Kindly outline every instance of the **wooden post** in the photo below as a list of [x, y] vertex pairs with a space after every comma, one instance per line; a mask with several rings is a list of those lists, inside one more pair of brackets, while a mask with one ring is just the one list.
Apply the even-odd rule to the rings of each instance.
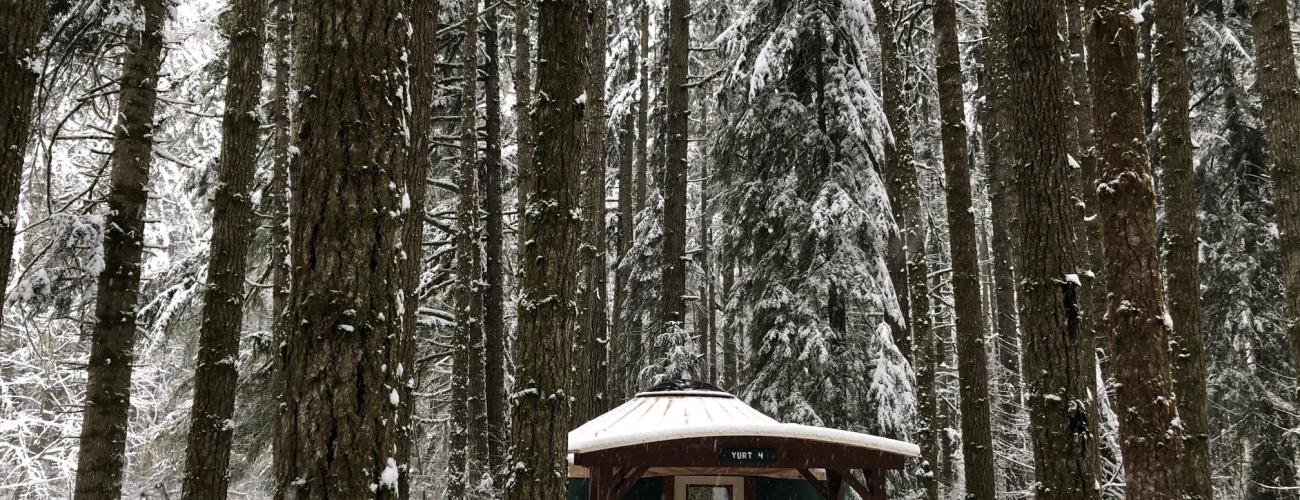
[[603, 466], [589, 466], [588, 491], [588, 500], [607, 500], [609, 491], [608, 483], [611, 478], [609, 467]]
[[844, 475], [837, 471], [829, 468], [825, 470], [828, 480], [829, 500], [842, 500], [848, 488]]
[[868, 489], [869, 489], [868, 496], [863, 500], [887, 500], [887, 495], [885, 485], [885, 474], [884, 470], [878, 469], [863, 469], [864, 476], [866, 477]]

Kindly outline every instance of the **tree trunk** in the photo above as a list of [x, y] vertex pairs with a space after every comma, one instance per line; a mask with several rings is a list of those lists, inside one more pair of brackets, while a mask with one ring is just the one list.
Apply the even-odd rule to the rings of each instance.
[[960, 381], [961, 419], [966, 495], [970, 499], [993, 499], [995, 494], [995, 477], [990, 420], [987, 357], [979, 275], [978, 244], [972, 203], [970, 169], [965, 120], [960, 53], [954, 0], [936, 0], [933, 20], [936, 34], [936, 58], [942, 126], [943, 156], [955, 309], [957, 361]]
[[649, 20], [650, 4], [649, 0], [644, 0], [638, 8], [638, 40], [639, 44], [638, 73], [637, 137], [636, 156], [636, 179], [634, 200], [637, 213], [645, 207], [648, 186], [647, 176], [648, 172], [649, 114], [649, 80], [650, 39]]
[[501, 473], [504, 440], [506, 432], [505, 359], [504, 289], [503, 252], [504, 223], [502, 189], [501, 121], [498, 6], [485, 11], [483, 36], [486, 59], [483, 64], [485, 101], [485, 174], [482, 187], [486, 217], [484, 319], [484, 342], [488, 457], [487, 469], [494, 477]]
[[[638, 61], [637, 66], [638, 92], [636, 126], [637, 132], [635, 151], [635, 176], [633, 196], [634, 210], [629, 226], [634, 229], [629, 235], [629, 247], [634, 236], [636, 224], [641, 212], [645, 209], [648, 187], [649, 159], [648, 155], [650, 102], [649, 97], [649, 82], [651, 78], [649, 73], [650, 45], [649, 17], [650, 1], [641, 1], [638, 7]], [[643, 356], [647, 348], [646, 336], [641, 325], [628, 322], [622, 326], [629, 331], [625, 337], [627, 345], [625, 357], [625, 379], [632, 394], [639, 389], [636, 385], [640, 377], [639, 371]], [[623, 323], [623, 318], [620, 314], [616, 319]]]
[[585, 118], [586, 124], [585, 164], [587, 189], [585, 193], [590, 252], [588, 263], [586, 313], [583, 323], [586, 328], [588, 345], [588, 412], [576, 421], [583, 422], [599, 415], [611, 408], [608, 387], [608, 342], [606, 298], [608, 286], [606, 240], [605, 197], [605, 165], [606, 107], [605, 98], [608, 0], [590, 0]]
[[40, 73], [27, 62], [37, 60], [41, 30], [45, 23], [48, 0], [12, 0], [0, 13], [0, 26], [6, 26], [7, 33], [0, 36], [0, 81], [6, 82], [6, 90], [0, 94], [0, 145], [0, 323], [4, 319], [3, 306], [10, 273], [17, 219], [17, 210], [22, 181], [23, 162], [31, 132], [33, 99]]
[[[1274, 191], [1274, 204], [1281, 248], [1283, 276], [1288, 306], [1292, 320], [1288, 330], [1292, 346], [1292, 361], [1300, 366], [1300, 306], [1300, 126], [1294, 118], [1300, 115], [1300, 80], [1297, 76], [1286, 0], [1252, 0], [1251, 22], [1255, 41], [1257, 82], [1261, 97], [1261, 116], [1268, 148]], [[1300, 385], [1296, 396], [1300, 399]]]
[[[724, 384], [720, 387], [727, 388], [738, 388], [740, 335], [740, 328], [730, 327], [721, 329], [723, 337]], [[721, 295], [724, 305], [730, 296], [734, 287], [735, 273], [733, 260], [720, 258], [722, 269], [722, 288]]]
[[400, 478], [408, 473], [402, 405], [411, 404], [408, 369], [402, 363], [410, 341], [404, 325], [407, 292], [400, 287], [409, 279], [403, 239], [409, 226], [411, 185], [425, 181], [411, 176], [407, 104], [393, 97], [406, 95], [408, 23], [374, 23], [373, 19], [408, 19], [408, 10], [393, 3], [371, 0], [298, 0], [293, 7], [298, 22], [296, 88], [302, 89], [295, 137], [301, 152], [291, 165], [293, 187], [291, 325], [285, 348], [285, 419], [279, 431], [286, 462], [276, 476], [277, 498], [324, 499], [398, 498]]
[[687, 163], [689, 127], [688, 120], [689, 94], [686, 86], [689, 68], [689, 0], [669, 0], [665, 85], [666, 122], [665, 169], [663, 189], [664, 197], [664, 235], [662, 280], [663, 284], [661, 328], [657, 333], [661, 334], [671, 328], [685, 328], [685, 288], [688, 257], [685, 253], [686, 231]]
[[[423, 272], [423, 249], [427, 184], [424, 180], [434, 167], [434, 150], [432, 138], [434, 100], [437, 90], [437, 34], [440, 2], [436, 0], [412, 0], [411, 5], [411, 38], [409, 51], [409, 64], [411, 107], [410, 126], [412, 131], [409, 180], [407, 187], [410, 200], [409, 216], [404, 224], [403, 245], [406, 253], [402, 271], [401, 295], [403, 306], [402, 330], [408, 341], [401, 347], [402, 371], [416, 369], [415, 351], [419, 325], [420, 285]], [[398, 444], [398, 456], [409, 456], [413, 440], [413, 404], [400, 406], [399, 427], [401, 439]], [[399, 498], [405, 499], [410, 497], [410, 474], [404, 474], [399, 477]], [[414, 391], [414, 377], [407, 375], [403, 382], [408, 391]]]
[[[271, 181], [266, 194], [272, 212], [270, 236], [272, 276], [272, 336], [275, 353], [273, 363], [276, 403], [284, 403], [286, 397], [282, 374], [285, 368], [285, 347], [291, 326], [286, 309], [289, 303], [291, 272], [289, 261], [290, 232], [289, 189], [289, 167], [292, 157], [289, 147], [291, 139], [289, 101], [291, 62], [292, 15], [290, 0], [274, 0], [275, 15], [274, 52], [275, 83], [273, 93], [273, 161]], [[272, 439], [272, 474], [278, 474], [287, 465], [281, 439]], [[286, 405], [278, 404], [272, 435], [281, 436], [281, 426], [286, 420]]]
[[79, 444], [75, 500], [120, 499], [130, 400], [130, 382], [133, 363], [139, 289], [141, 274], [149, 175], [153, 141], [153, 123], [163, 40], [162, 31], [168, 9], [162, 0], [139, 0], [135, 14], [144, 17], [132, 25], [136, 29], [125, 37], [126, 52], [122, 59], [117, 123], [114, 127], [113, 154], [107, 210], [104, 222], [103, 268], [98, 277], [95, 312], [97, 320], [91, 341], [85, 406]]
[[1078, 183], [1068, 157], [1069, 103], [1064, 102], [1067, 69], [1059, 58], [1058, 29], [1060, 7], [1035, 0], [1015, 0], [1006, 3], [1009, 75], [1007, 99], [1015, 140], [1007, 141], [1018, 177], [1014, 179], [1019, 208], [1017, 277], [1020, 284], [1020, 320], [1023, 331], [1023, 371], [1026, 385], [1037, 482], [1036, 496], [1047, 498], [1099, 499], [1100, 479], [1094, 402], [1094, 354], [1081, 326], [1078, 270], [1083, 266], [1086, 253], [1080, 242], [1077, 212], [1060, 208], [1078, 195]]
[[580, 221], [570, 215], [582, 207], [579, 182], [582, 165], [583, 107], [578, 101], [585, 88], [584, 78], [575, 76], [584, 74], [588, 5], [582, 0], [554, 0], [540, 3], [538, 46], [538, 101], [534, 109], [539, 127], [548, 132], [537, 137], [534, 191], [523, 215], [520, 240], [524, 241], [515, 362], [515, 393], [512, 407], [511, 474], [504, 496], [508, 500], [564, 498], [565, 492], [567, 436], [572, 420], [568, 393], [571, 353], [576, 318], [571, 304], [576, 298], [578, 263], [577, 244], [581, 229]]
[[[528, 206], [528, 197], [534, 192], [533, 183], [534, 175], [533, 159], [535, 148], [532, 125], [533, 121], [531, 50], [532, 44], [529, 33], [534, 6], [531, 0], [515, 0], [514, 25], [515, 63], [514, 68], [516, 135], [517, 191], [517, 204], [520, 226], [524, 217], [524, 207]], [[522, 260], [525, 252], [524, 240], [519, 239], [517, 246], [518, 257]], [[517, 272], [521, 273], [523, 269], [521, 265]]]
[[1168, 348], [1171, 326], [1165, 308], [1155, 237], [1155, 192], [1146, 150], [1146, 131], [1143, 118], [1136, 30], [1131, 3], [1123, 0], [1090, 0], [1091, 23], [1088, 40], [1089, 74], [1094, 98], [1094, 119], [1102, 133], [1098, 136], [1101, 175], [1097, 187], [1107, 269], [1115, 279], [1109, 281], [1108, 323], [1113, 350], [1113, 370], [1117, 387], [1116, 401], [1123, 410], [1119, 415], [1120, 443], [1124, 461], [1127, 497], [1134, 498], [1178, 498], [1181, 490], [1180, 463], [1182, 452], [1182, 430], [1177, 420], [1173, 388]]
[[[637, 210], [635, 196], [634, 180], [636, 143], [636, 116], [629, 111], [625, 116], [619, 133], [620, 159], [618, 175], [618, 234], [615, 264], [615, 281], [613, 301], [611, 347], [608, 358], [610, 374], [611, 403], [626, 400], [625, 389], [628, 381], [633, 379], [628, 374], [630, 364], [629, 349], [633, 345], [622, 317], [623, 303], [626, 299], [630, 277], [630, 268], [624, 268], [623, 263], [628, 257], [634, 235], [634, 223]], [[629, 39], [627, 49], [629, 60], [627, 75], [628, 82], [634, 82], [637, 77], [637, 58], [639, 54], [635, 44]]]
[[[929, 293], [929, 267], [926, 259], [925, 214], [921, 202], [914, 148], [908, 113], [907, 95], [904, 87], [906, 78], [904, 63], [895, 38], [897, 17], [895, 0], [873, 0], [873, 8], [877, 16], [876, 29], [881, 54], [882, 96], [886, 115], [894, 140], [885, 144], [886, 175], [897, 185], [898, 199], [891, 199], [895, 219], [900, 222], [906, 260], [907, 287], [899, 293], [908, 296], [909, 309], [905, 314], [910, 332], [904, 335], [908, 340], [905, 353], [916, 369], [920, 423], [917, 434], [922, 450], [921, 478], [928, 500], [937, 500], [939, 493], [933, 468], [938, 464], [938, 429], [934, 422], [937, 401], [933, 366], [928, 362], [933, 356], [935, 342], [932, 327]], [[727, 268], [726, 278], [732, 277], [732, 268]], [[731, 286], [723, 284], [728, 296]]]
[[481, 275], [478, 217], [477, 143], [478, 7], [478, 0], [464, 0], [463, 5], [462, 85], [461, 94], [460, 154], [456, 178], [458, 193], [456, 243], [456, 272], [452, 289], [455, 302], [456, 325], [452, 342], [453, 364], [451, 383], [451, 401], [447, 496], [451, 499], [472, 498], [482, 493], [471, 489], [479, 483], [482, 470], [486, 423], [479, 420], [486, 417], [485, 400], [482, 306], [478, 285]]
[[1158, 108], [1160, 152], [1165, 198], [1165, 225], [1166, 277], [1168, 281], [1169, 307], [1174, 327], [1173, 368], [1179, 415], [1184, 427], [1184, 459], [1182, 463], [1182, 475], [1185, 479], [1185, 492], [1191, 499], [1208, 500], [1213, 499], [1213, 485], [1211, 481], [1204, 340], [1201, 325], [1201, 287], [1199, 271], [1199, 231], [1197, 219], [1197, 198], [1189, 113], [1190, 95], [1186, 57], [1186, 4], [1184, 0], [1158, 0], [1155, 4], [1154, 64], [1158, 75]]
[[701, 162], [699, 187], [700, 201], [698, 218], [699, 240], [700, 288], [698, 293], [700, 297], [696, 323], [699, 336], [705, 347], [701, 350], [705, 357], [704, 369], [705, 381], [711, 384], [717, 384], [717, 344], [715, 336], [713, 306], [713, 280], [710, 249], [711, 238], [709, 198], [709, 173], [707, 163]]
[[[994, 339], [998, 366], [996, 399], [999, 408], [995, 416], [1000, 441], [1007, 453], [1021, 450], [1026, 438], [1015, 422], [1022, 410], [1020, 358], [1020, 338], [1016, 292], [1015, 249], [1018, 221], [1014, 168], [1010, 98], [1008, 94], [1009, 80], [1007, 6], [1005, 0], [989, 0], [985, 2], [988, 22], [986, 47], [987, 71], [984, 133], [985, 137], [991, 219], [991, 251], [993, 263]], [[1001, 465], [1004, 491], [1023, 491], [1027, 487], [1029, 479], [1024, 472], [1024, 466], [1004, 460]]]
[[185, 500], [225, 500], [229, 481], [230, 448], [234, 426], [232, 421], [237, 377], [235, 362], [239, 357], [247, 255], [252, 233], [252, 204], [249, 193], [256, 170], [260, 121], [258, 113], [262, 83], [266, 0], [238, 0], [231, 8], [235, 18], [228, 55], [226, 106], [222, 121], [222, 140], [213, 205], [212, 231], [195, 376], [195, 390], [188, 437], [182, 495]]
[[[1098, 205], [1096, 183], [1098, 176], [1097, 149], [1092, 112], [1093, 105], [1092, 92], [1088, 80], [1081, 0], [1066, 0], [1065, 13], [1068, 26], [1068, 37], [1070, 64], [1070, 80], [1074, 96], [1073, 117], [1077, 130], [1080, 156], [1078, 160], [1082, 199], [1084, 203], [1084, 231], [1080, 236], [1085, 236], [1088, 267], [1085, 277], [1091, 274], [1091, 279], [1082, 298], [1084, 302], [1084, 327], [1094, 337], [1093, 348], [1101, 353], [1110, 349], [1105, 316], [1107, 292], [1105, 262], [1102, 246], [1101, 218], [1097, 216]], [[1110, 375], [1109, 363], [1102, 357], [1103, 376], [1108, 379]]]

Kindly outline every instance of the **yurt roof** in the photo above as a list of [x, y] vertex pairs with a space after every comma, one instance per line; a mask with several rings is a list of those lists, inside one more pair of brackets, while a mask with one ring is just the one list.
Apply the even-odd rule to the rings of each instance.
[[639, 444], [684, 439], [726, 436], [731, 437], [777, 437], [840, 444], [911, 457], [919, 457], [919, 447], [910, 443], [856, 432], [798, 424], [780, 422], [760, 412], [734, 396], [715, 387], [695, 382], [674, 381], [651, 388], [612, 410], [589, 421], [569, 433], [569, 453], [584, 453]]

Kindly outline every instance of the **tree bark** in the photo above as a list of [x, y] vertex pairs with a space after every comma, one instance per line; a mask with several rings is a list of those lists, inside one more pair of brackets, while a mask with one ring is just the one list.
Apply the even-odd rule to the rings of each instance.
[[717, 345], [714, 328], [713, 283], [710, 248], [711, 236], [709, 198], [709, 173], [707, 163], [701, 162], [699, 186], [700, 200], [698, 219], [699, 241], [700, 287], [698, 292], [700, 306], [697, 310], [696, 323], [699, 336], [705, 347], [701, 351], [705, 357], [704, 373], [706, 382], [716, 385], [718, 372], [717, 367]]
[[689, 0], [669, 0], [667, 50], [666, 54], [665, 93], [666, 115], [665, 127], [666, 141], [665, 148], [663, 248], [661, 333], [671, 328], [684, 328], [686, 268], [689, 257], [685, 254], [688, 138], [689, 133], [688, 118], [689, 94], [686, 86], [689, 68]]
[[[1300, 310], [1300, 126], [1294, 118], [1300, 115], [1300, 79], [1296, 74], [1287, 0], [1252, 0], [1251, 24], [1255, 41], [1257, 82], [1261, 98], [1261, 116], [1271, 164], [1271, 175], [1274, 186], [1274, 204], [1281, 248], [1283, 278], [1288, 306], [1292, 320], [1288, 332], [1292, 346], [1292, 362], [1300, 365]], [[1295, 396], [1300, 400], [1300, 385]]]
[[1100, 479], [1094, 398], [1095, 358], [1081, 324], [1080, 282], [1077, 271], [1084, 265], [1085, 249], [1081, 246], [1078, 212], [1070, 209], [1068, 201], [1078, 197], [1078, 181], [1069, 160], [1069, 104], [1063, 101], [1069, 71], [1059, 57], [1058, 32], [1060, 10], [1058, 5], [1034, 0], [1014, 0], [1006, 3], [1009, 81], [1006, 105], [1011, 109], [1014, 140], [1008, 142], [1017, 175], [1014, 181], [1019, 208], [1017, 275], [1020, 285], [1020, 320], [1023, 331], [1023, 363], [1035, 463], [1036, 495], [1043, 498], [1100, 499]]
[[1205, 344], [1202, 330], [1201, 295], [1196, 179], [1191, 139], [1189, 78], [1186, 57], [1186, 22], [1187, 8], [1185, 0], [1157, 0], [1155, 4], [1155, 37], [1153, 58], [1157, 73], [1158, 95], [1159, 145], [1164, 184], [1166, 275], [1168, 281], [1169, 307], [1174, 329], [1173, 368], [1179, 415], [1184, 427], [1184, 457], [1182, 468], [1186, 495], [1193, 499], [1208, 500], [1213, 498], [1209, 446], [1209, 423], [1207, 410]]
[[[427, 184], [424, 180], [435, 165], [432, 137], [434, 101], [437, 90], [437, 38], [440, 4], [439, 0], [412, 0], [411, 5], [411, 39], [409, 48], [411, 112], [409, 121], [412, 132], [407, 190], [410, 200], [409, 216], [404, 223], [403, 243], [405, 254], [402, 271], [401, 295], [403, 307], [402, 331], [408, 340], [402, 347], [400, 370], [416, 370], [415, 351], [419, 325], [420, 286], [423, 273], [425, 214]], [[401, 438], [398, 444], [398, 456], [409, 456], [413, 441], [413, 404], [401, 405], [399, 416], [399, 430]], [[399, 498], [405, 499], [410, 497], [410, 474], [405, 474], [399, 477]], [[414, 390], [414, 377], [407, 374], [403, 382], [408, 390]]]
[[[608, 358], [610, 374], [611, 402], [626, 400], [625, 389], [628, 382], [632, 377], [628, 376], [631, 340], [622, 318], [623, 303], [626, 299], [628, 284], [630, 280], [630, 268], [625, 268], [622, 264], [628, 257], [634, 235], [634, 220], [637, 213], [634, 176], [636, 155], [636, 116], [629, 111], [625, 117], [619, 133], [620, 159], [618, 175], [618, 234], [615, 264], [615, 281], [613, 301], [611, 347]], [[629, 39], [627, 49], [628, 58], [638, 58], [628, 62], [627, 82], [634, 82], [637, 77], [637, 63], [633, 62], [639, 59], [636, 45]]]
[[[648, 187], [649, 155], [648, 157], [650, 104], [649, 93], [649, 82], [652, 78], [649, 72], [650, 48], [649, 14], [651, 2], [643, 0], [638, 7], [638, 61], [637, 65], [638, 93], [636, 125], [635, 168], [634, 174], [635, 178], [633, 194], [634, 210], [629, 226], [633, 229], [633, 233], [629, 233], [629, 247], [634, 236], [636, 224], [641, 212], [645, 209]], [[640, 371], [643, 356], [647, 349], [647, 340], [642, 326], [638, 324], [624, 323], [623, 327], [629, 331], [625, 334], [626, 346], [624, 371], [630, 392], [635, 393], [639, 388], [635, 386], [640, 378]], [[616, 320], [623, 323], [623, 316], [619, 315]], [[629, 274], [631, 269], [626, 270]]]
[[[1083, 30], [1083, 13], [1081, 0], [1066, 0], [1065, 11], [1068, 28], [1068, 37], [1070, 65], [1070, 81], [1072, 85], [1075, 103], [1073, 117], [1077, 129], [1080, 156], [1078, 160], [1082, 199], [1084, 203], [1084, 232], [1080, 235], [1085, 237], [1088, 267], [1091, 278], [1082, 298], [1085, 303], [1085, 318], [1084, 325], [1094, 338], [1094, 349], [1103, 352], [1110, 349], [1105, 316], [1107, 291], [1105, 262], [1102, 243], [1101, 218], [1097, 215], [1098, 205], [1096, 186], [1098, 175], [1097, 149], [1092, 112], [1093, 104], [1092, 91], [1088, 81], [1085, 41]], [[1104, 378], [1109, 378], [1110, 373], [1109, 364], [1103, 359], [1102, 368]]]
[[936, 58], [942, 127], [943, 157], [955, 309], [957, 361], [960, 381], [961, 420], [966, 496], [971, 499], [993, 499], [995, 494], [995, 477], [989, 403], [987, 357], [979, 275], [978, 244], [972, 203], [969, 155], [964, 110], [964, 99], [955, 5], [954, 0], [936, 0], [933, 20], [936, 34]]
[[[290, 230], [289, 191], [289, 167], [292, 157], [289, 147], [291, 139], [289, 103], [291, 56], [292, 19], [291, 0], [274, 0], [275, 17], [274, 56], [275, 79], [273, 93], [272, 127], [273, 141], [273, 160], [271, 180], [266, 193], [271, 210], [270, 237], [272, 276], [272, 336], [275, 353], [273, 364], [275, 380], [275, 402], [284, 403], [286, 397], [282, 374], [285, 368], [284, 364], [288, 333], [292, 328], [286, 310], [289, 303], [291, 272], [289, 261]], [[287, 465], [281, 439], [272, 439], [272, 474], [278, 474]], [[272, 435], [281, 436], [281, 425], [285, 422], [287, 405], [278, 404]]]
[[[894, 0], [872, 0], [877, 19], [875, 29], [880, 44], [882, 93], [884, 109], [894, 140], [885, 144], [886, 174], [897, 187], [898, 199], [889, 200], [896, 211], [893, 215], [900, 225], [906, 258], [907, 287], [899, 294], [908, 296], [907, 326], [910, 331], [904, 336], [909, 339], [905, 353], [913, 364], [917, 379], [919, 424], [917, 434], [922, 450], [921, 479], [928, 500], [937, 500], [939, 493], [934, 468], [938, 463], [938, 428], [935, 424], [937, 397], [932, 359], [935, 348], [929, 297], [929, 267], [926, 259], [925, 214], [921, 201], [913, 140], [908, 114], [905, 67], [896, 41], [897, 5]], [[723, 279], [731, 278], [733, 270], [729, 267]], [[724, 293], [730, 294], [731, 284], [724, 284]], [[729, 370], [734, 362], [728, 362]]]
[[[727, 388], [738, 388], [740, 336], [740, 329], [735, 327], [728, 327], [721, 330], [723, 337], [723, 348], [724, 382], [720, 387]], [[723, 297], [724, 307], [734, 288], [735, 272], [733, 260], [720, 258], [722, 269], [722, 286], [721, 297]], [[724, 314], [724, 322], [726, 318]]]
[[488, 470], [493, 476], [500, 475], [506, 429], [505, 363], [504, 280], [504, 257], [503, 253], [504, 223], [502, 192], [501, 121], [498, 7], [485, 11], [483, 35], [486, 58], [483, 62], [485, 103], [485, 173], [483, 185], [485, 214], [485, 246], [484, 341], [488, 461]]
[[1121, 0], [1090, 0], [1091, 25], [1088, 34], [1089, 77], [1094, 97], [1094, 118], [1099, 130], [1099, 158], [1102, 169], [1097, 187], [1107, 269], [1115, 279], [1109, 280], [1108, 323], [1113, 350], [1113, 370], [1117, 387], [1116, 401], [1123, 410], [1119, 415], [1120, 445], [1124, 460], [1126, 495], [1132, 498], [1178, 498], [1181, 491], [1182, 430], [1177, 420], [1168, 347], [1172, 327], [1166, 314], [1155, 237], [1155, 192], [1147, 153], [1137, 50], [1137, 33], [1131, 3]]
[[0, 13], [0, 26], [6, 26], [7, 33], [0, 36], [0, 81], [6, 82], [6, 90], [0, 94], [0, 148], [0, 323], [4, 322], [3, 307], [11, 266], [17, 219], [17, 210], [22, 181], [23, 163], [31, 132], [34, 93], [40, 76], [39, 69], [28, 62], [37, 60], [41, 29], [45, 23], [48, 0], [12, 0]]
[[213, 205], [213, 220], [195, 378], [195, 389], [186, 452], [186, 463], [181, 497], [188, 500], [224, 500], [227, 494], [237, 372], [235, 363], [238, 358], [242, 323], [247, 254], [252, 232], [252, 203], [249, 192], [256, 172], [260, 121], [258, 114], [262, 83], [266, 0], [238, 0], [230, 9], [235, 16], [229, 51], [225, 113], [222, 120], [222, 140]]
[[98, 277], [95, 313], [98, 320], [91, 339], [86, 398], [79, 444], [75, 500], [120, 499], [130, 400], [130, 382], [133, 363], [137, 312], [141, 274], [149, 175], [153, 141], [153, 125], [159, 68], [161, 64], [162, 30], [168, 12], [163, 0], [139, 0], [134, 14], [142, 17], [125, 39], [126, 52], [122, 60], [117, 123], [114, 128], [113, 153], [107, 211], [104, 217], [103, 268]]
[[606, 65], [608, 0], [589, 0], [590, 9], [587, 57], [586, 110], [584, 161], [585, 178], [584, 203], [587, 224], [585, 296], [582, 303], [585, 310], [582, 325], [586, 336], [587, 372], [584, 376], [586, 393], [577, 396], [587, 400], [575, 409], [575, 421], [584, 422], [605, 412], [611, 407], [608, 397], [608, 342], [606, 296], [608, 285], [606, 253], [605, 187], [605, 95]]
[[[531, 51], [532, 43], [529, 33], [534, 6], [531, 0], [515, 0], [514, 25], [514, 35], [515, 53], [514, 68], [516, 135], [517, 191], [517, 206], [521, 225], [524, 217], [523, 209], [528, 206], [528, 198], [534, 191], [533, 184], [534, 174], [533, 159], [535, 148], [532, 124], [533, 120]], [[519, 259], [523, 258], [525, 249], [524, 240], [520, 239], [517, 250]], [[517, 272], [523, 272], [521, 266]]]
[[485, 452], [486, 415], [485, 400], [482, 305], [478, 284], [481, 274], [478, 217], [477, 148], [478, 12], [478, 0], [464, 0], [463, 5], [463, 25], [461, 95], [460, 153], [456, 178], [458, 193], [456, 237], [456, 272], [452, 288], [455, 304], [456, 325], [452, 342], [453, 364], [451, 383], [451, 401], [447, 496], [451, 499], [472, 498], [482, 493], [470, 490], [478, 484]]
[[[1013, 150], [1009, 87], [1007, 6], [1005, 0], [989, 0], [985, 2], [988, 23], [986, 47], [987, 71], [984, 134], [991, 220], [990, 244], [993, 263], [994, 340], [998, 366], [996, 398], [999, 406], [994, 416], [999, 440], [1006, 451], [1011, 452], [1021, 449], [1025, 442], [1024, 433], [1016, 428], [1015, 418], [1022, 411], [1020, 357], [1020, 338], [1016, 291], [1015, 250], [1018, 221]], [[1001, 464], [1004, 491], [1024, 491], [1029, 481], [1022, 466], [1004, 460]]]
[[567, 391], [576, 316], [571, 305], [576, 298], [580, 221], [570, 215], [581, 209], [581, 191], [577, 181], [582, 167], [583, 107], [578, 101], [584, 87], [585, 64], [588, 4], [581, 0], [554, 0], [539, 3], [538, 101], [534, 109], [539, 127], [548, 133], [538, 136], [535, 148], [535, 192], [529, 195], [521, 230], [524, 252], [517, 327], [515, 389], [511, 411], [511, 478], [504, 493], [507, 500], [563, 498], [565, 494], [567, 435], [573, 419]]
[[649, 81], [650, 37], [649, 22], [650, 0], [643, 0], [638, 9], [638, 54], [638, 91], [636, 165], [635, 206], [638, 213], [645, 207], [648, 185], [647, 177], [648, 169], [649, 113]]
[[373, 19], [408, 19], [406, 6], [377, 0], [301, 0], [294, 2], [298, 51], [295, 86], [299, 90], [297, 142], [301, 152], [290, 165], [293, 190], [291, 324], [285, 347], [285, 420], [279, 429], [285, 463], [276, 476], [277, 498], [314, 499], [399, 498], [401, 477], [408, 473], [402, 405], [411, 404], [409, 378], [402, 360], [409, 348], [405, 320], [409, 265], [404, 257], [405, 235], [410, 228], [412, 185], [425, 180], [410, 176], [410, 125], [406, 108], [408, 23], [374, 23]]

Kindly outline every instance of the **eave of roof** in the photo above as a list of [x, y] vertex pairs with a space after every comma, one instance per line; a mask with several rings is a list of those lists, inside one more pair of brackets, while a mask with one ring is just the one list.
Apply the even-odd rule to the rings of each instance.
[[569, 453], [582, 453], [647, 443], [683, 439], [715, 437], [776, 437], [847, 445], [911, 457], [920, 457], [919, 447], [911, 443], [850, 431], [779, 422], [765, 415], [727, 393], [718, 391], [661, 391], [652, 393], [643, 393], [614, 409], [586, 423], [569, 433]]

